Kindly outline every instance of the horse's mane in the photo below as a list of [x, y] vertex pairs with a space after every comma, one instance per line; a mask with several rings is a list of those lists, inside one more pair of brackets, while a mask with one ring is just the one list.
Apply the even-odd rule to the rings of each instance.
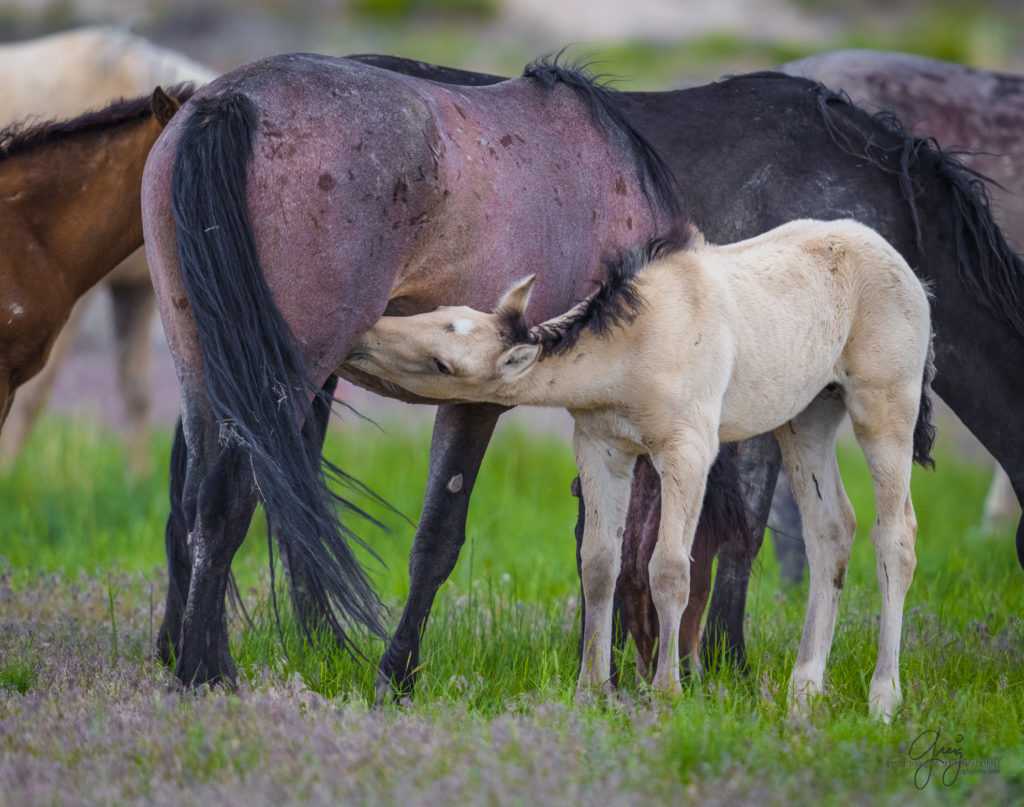
[[[44, 146], [61, 142], [88, 133], [100, 133], [134, 121], [146, 120], [152, 113], [151, 104], [152, 94], [136, 98], [119, 100], [101, 109], [88, 112], [68, 120], [50, 120], [26, 126], [24, 122], [15, 123], [0, 129], [0, 160], [24, 154]], [[167, 94], [183, 103], [191, 97], [195, 90], [193, 83], [184, 83], [166, 90]]]
[[918, 249], [924, 260], [926, 252], [917, 200], [926, 193], [925, 180], [942, 183], [953, 198], [954, 236], [960, 278], [967, 290], [994, 316], [1006, 324], [1024, 341], [1024, 263], [1009, 244], [992, 216], [986, 183], [989, 179], [963, 162], [959, 156], [969, 152], [942, 149], [934, 138], [909, 135], [903, 123], [892, 112], [884, 111], [873, 114], [853, 103], [845, 92], [837, 92], [813, 80], [772, 72], [761, 72], [727, 79], [786, 78], [802, 84], [817, 96], [818, 107], [831, 140], [845, 153], [867, 161], [880, 170], [896, 176], [914, 223]]
[[526, 325], [521, 311], [514, 309], [498, 309], [495, 313], [499, 318], [499, 329], [507, 345], [524, 344], [538, 344], [542, 347], [541, 357], [563, 354], [573, 348], [584, 331], [589, 331], [601, 338], [620, 325], [631, 323], [644, 306], [645, 302], [637, 287], [637, 278], [646, 267], [669, 254], [685, 248], [695, 231], [691, 228], [673, 230], [668, 236], [651, 239], [644, 245], [621, 251], [615, 258], [603, 261], [608, 275], [594, 292], [561, 316], [532, 327]]
[[[567, 66], [557, 63], [561, 53], [551, 56], [540, 57], [526, 66], [522, 77], [534, 79], [549, 89], [559, 82], [572, 89], [587, 107], [594, 121], [600, 125], [611, 125], [618, 129], [627, 137], [645, 197], [654, 208], [656, 202], [673, 219], [680, 217], [681, 211], [673, 174], [656, 149], [633, 125], [619, 103], [616, 90], [605, 84], [599, 83], [604, 76], [590, 75], [587, 63], [579, 61]], [[651, 197], [651, 187], [655, 198]]]

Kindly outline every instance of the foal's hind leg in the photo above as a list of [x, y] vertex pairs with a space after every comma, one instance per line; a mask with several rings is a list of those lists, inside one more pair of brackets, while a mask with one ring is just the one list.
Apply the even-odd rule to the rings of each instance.
[[790, 684], [790, 693], [795, 707], [804, 708], [808, 697], [821, 692], [826, 664], [832, 641], [839, 600], [845, 577], [856, 526], [854, 512], [841, 483], [835, 453], [836, 432], [846, 412], [842, 400], [834, 394], [823, 393], [810, 404], [806, 410], [776, 431], [786, 472], [803, 521], [809, 569], [809, 596], [803, 632]]
[[915, 546], [917, 524], [910, 493], [910, 482], [913, 453], [913, 431], [920, 399], [920, 385], [911, 384], [898, 395], [899, 389], [858, 390], [849, 396], [849, 408], [857, 439], [864, 453], [873, 482], [877, 517], [870, 534], [876, 551], [877, 576], [881, 593], [881, 616], [877, 664], [869, 687], [869, 706], [873, 715], [888, 721], [901, 700], [899, 658], [904, 601], [916, 567]]

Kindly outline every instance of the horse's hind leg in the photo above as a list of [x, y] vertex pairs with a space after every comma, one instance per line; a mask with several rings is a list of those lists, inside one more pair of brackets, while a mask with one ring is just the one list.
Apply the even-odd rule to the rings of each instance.
[[857, 439], [864, 453], [873, 482], [877, 517], [870, 533], [876, 552], [877, 575], [881, 594], [881, 615], [877, 664], [869, 687], [869, 706], [873, 715], [888, 721], [900, 702], [899, 654], [904, 603], [916, 566], [915, 547], [917, 524], [910, 493], [913, 447], [913, 433], [920, 397], [920, 386], [911, 384], [901, 397], [891, 388], [867, 392], [857, 390], [849, 396], [849, 408]]
[[188, 542], [188, 526], [193, 520], [186, 516], [183, 499], [187, 467], [187, 448], [180, 418], [176, 426], [171, 452], [169, 492], [170, 510], [165, 530], [165, 544], [168, 566], [168, 586], [164, 616], [157, 638], [156, 652], [162, 662], [169, 665], [174, 663], [180, 648], [181, 630], [184, 616], [185, 600], [189, 587], [191, 568], [191, 560]]
[[155, 296], [147, 273], [143, 282], [110, 283], [110, 287], [118, 355], [119, 385], [121, 397], [124, 406], [129, 463], [132, 472], [139, 474], [147, 472], [151, 466], [148, 442], [148, 426], [150, 410], [150, 377], [149, 368], [150, 346], [150, 328], [155, 310]]
[[839, 600], [844, 582], [856, 526], [853, 509], [842, 486], [835, 454], [836, 433], [845, 413], [843, 401], [837, 394], [825, 392], [814, 400], [806, 410], [776, 431], [786, 472], [802, 517], [808, 558], [810, 583], [807, 610], [800, 645], [790, 683], [790, 692], [795, 708], [804, 708], [808, 696], [822, 692], [825, 668], [832, 641]]
[[235, 685], [236, 671], [228, 643], [226, 597], [232, 559], [244, 539], [257, 500], [247, 453], [239, 447], [230, 446], [222, 449], [216, 461], [200, 482], [196, 503], [196, 517], [192, 533], [192, 570], [182, 629], [182, 641], [174, 675], [185, 685], [224, 682], [231, 686]]
[[398, 625], [380, 662], [376, 685], [378, 702], [391, 692], [397, 696], [412, 694], [419, 661], [420, 639], [439, 587], [448, 577], [454, 567], [465, 539], [465, 527], [470, 497], [480, 465], [499, 415], [508, 408], [487, 404], [460, 404], [439, 406], [433, 431], [426, 493], [420, 519], [409, 559], [410, 593]]

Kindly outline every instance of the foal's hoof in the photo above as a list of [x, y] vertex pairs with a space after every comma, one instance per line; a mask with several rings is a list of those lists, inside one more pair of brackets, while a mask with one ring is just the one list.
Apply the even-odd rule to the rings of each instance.
[[876, 687], [872, 686], [869, 695], [869, 710], [871, 717], [887, 725], [896, 713], [902, 701], [901, 691], [898, 683], [894, 688], [890, 683]]

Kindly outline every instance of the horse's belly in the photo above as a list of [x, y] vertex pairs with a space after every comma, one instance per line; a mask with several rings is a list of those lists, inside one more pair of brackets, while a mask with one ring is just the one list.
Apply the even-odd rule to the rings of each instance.
[[626, 454], [639, 454], [646, 453], [650, 447], [644, 440], [642, 435], [633, 421], [613, 410], [570, 410], [578, 428], [591, 436], [607, 443]]
[[797, 376], [790, 374], [788, 378], [761, 378], [758, 383], [738, 385], [731, 385], [724, 398], [719, 429], [719, 438], [723, 443], [746, 439], [775, 429], [802, 412], [822, 389], [838, 380], [839, 374], [834, 364], [826, 368], [808, 368]]

